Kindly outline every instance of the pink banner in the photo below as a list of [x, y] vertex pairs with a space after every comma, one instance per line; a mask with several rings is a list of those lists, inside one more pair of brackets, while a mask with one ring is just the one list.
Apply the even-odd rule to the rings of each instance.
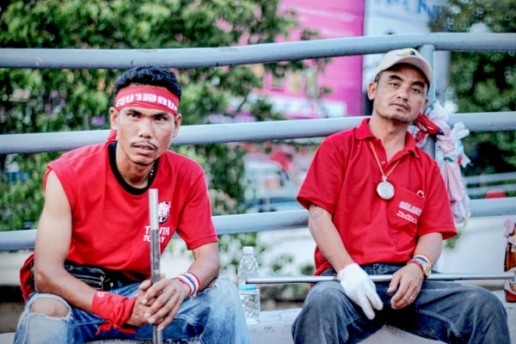
[[[315, 61], [307, 61], [309, 67], [302, 71], [288, 74], [282, 80], [274, 80], [270, 75], [266, 75], [264, 81], [264, 89], [259, 91], [258, 95], [265, 95], [274, 106], [275, 110], [284, 113], [290, 118], [315, 118], [353, 116], [362, 115], [362, 105], [363, 97], [361, 89], [362, 79], [362, 56], [334, 57], [323, 72], [318, 71]], [[299, 40], [302, 29], [312, 29], [318, 32], [322, 39], [353, 37], [363, 35], [364, 19], [364, 1], [354, 1], [328, 0], [321, 1], [298, 0], [282, 0], [279, 11], [296, 11], [299, 24], [299, 28], [291, 32], [289, 40]]]

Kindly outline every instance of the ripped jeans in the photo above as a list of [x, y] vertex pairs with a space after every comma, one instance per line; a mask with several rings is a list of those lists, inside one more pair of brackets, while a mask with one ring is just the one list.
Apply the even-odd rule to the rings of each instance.
[[[127, 334], [114, 329], [95, 335], [97, 330], [104, 320], [92, 314], [71, 306], [63, 299], [55, 295], [34, 293], [30, 297], [20, 318], [15, 337], [14, 344], [50, 343], [55, 344], [82, 343], [94, 340], [108, 339], [152, 340], [153, 325], [146, 325], [138, 328], [135, 334]], [[181, 342], [195, 338], [202, 343], [231, 343], [240, 344], [249, 343], [248, 331], [245, 318], [236, 287], [232, 282], [225, 278], [219, 278], [215, 285], [198, 293], [196, 297], [185, 299], [173, 321], [162, 331], [163, 340], [169, 339]], [[64, 318], [49, 317], [43, 314], [29, 312], [32, 304], [37, 298], [53, 298], [62, 301], [71, 312]], [[139, 282], [119, 288], [110, 290], [110, 292], [130, 297], [137, 295]]]
[[[302, 310], [293, 324], [292, 331], [295, 344], [315, 343], [319, 344], [332, 343], [358, 343], [377, 331], [385, 324], [391, 325], [420, 336], [449, 343], [481, 343], [511, 344], [505, 308], [493, 293], [483, 288], [444, 281], [426, 280], [414, 303], [402, 309], [395, 310], [390, 307], [390, 300], [393, 295], [387, 292], [389, 282], [375, 283], [378, 294], [383, 302], [383, 311], [377, 311], [373, 320], [368, 320], [359, 306], [355, 305], [345, 294], [343, 289], [338, 281], [319, 282], [312, 287], [306, 299]], [[404, 265], [394, 264], [370, 264], [361, 267], [370, 275], [392, 274]], [[333, 269], [328, 269], [322, 275], [331, 275], [335, 273]]]

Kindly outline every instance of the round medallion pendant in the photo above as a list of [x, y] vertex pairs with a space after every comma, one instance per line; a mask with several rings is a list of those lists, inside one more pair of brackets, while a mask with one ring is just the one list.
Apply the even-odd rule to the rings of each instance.
[[385, 200], [389, 200], [393, 198], [395, 193], [395, 191], [394, 187], [390, 182], [386, 181], [381, 181], [377, 186], [376, 190], [378, 194], [381, 198]]

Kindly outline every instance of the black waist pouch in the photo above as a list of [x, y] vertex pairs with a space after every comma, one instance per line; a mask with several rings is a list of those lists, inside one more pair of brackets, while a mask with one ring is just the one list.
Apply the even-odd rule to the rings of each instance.
[[[78, 279], [82, 281], [94, 289], [104, 291], [110, 290], [114, 288], [119, 288], [138, 281], [127, 277], [124, 273], [104, 269], [96, 266], [81, 265], [69, 262], [65, 262], [64, 265], [65, 270]], [[31, 275], [30, 282], [34, 289], [34, 270], [32, 265], [31, 267]]]
[[121, 272], [104, 269], [96, 266], [81, 265], [65, 261], [64, 267], [70, 274], [97, 290], [107, 291], [114, 288], [118, 288], [144, 280], [139, 278], [141, 276], [135, 276], [132, 278]]
[[73, 264], [66, 262], [64, 265], [65, 270], [67, 270], [70, 274], [79, 279], [93, 288], [97, 290], [102, 290], [104, 291], [109, 290], [115, 287], [117, 283], [113, 279], [114, 275], [101, 268], [93, 266], [79, 265]]

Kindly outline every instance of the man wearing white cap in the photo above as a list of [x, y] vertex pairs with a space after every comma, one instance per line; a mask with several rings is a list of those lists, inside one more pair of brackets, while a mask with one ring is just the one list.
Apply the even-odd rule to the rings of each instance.
[[[432, 264], [439, 258], [443, 240], [457, 235], [445, 186], [438, 167], [434, 160], [416, 145], [414, 139], [407, 131], [409, 125], [425, 108], [428, 102], [427, 95], [433, 75], [429, 63], [414, 49], [401, 49], [388, 52], [379, 64], [374, 81], [368, 85], [368, 96], [373, 102], [372, 115], [355, 128], [329, 136], [319, 147], [298, 196], [298, 201], [309, 210], [309, 229], [316, 243], [315, 255], [315, 275], [336, 275], [339, 281], [319, 282], [311, 288], [301, 312], [293, 326], [292, 333], [296, 343], [358, 343], [378, 330], [385, 324], [398, 327], [417, 335], [450, 343], [510, 343], [505, 309], [498, 299], [490, 292], [478, 287], [425, 279], [432, 273]], [[393, 274], [391, 282], [373, 283], [370, 275]]]

